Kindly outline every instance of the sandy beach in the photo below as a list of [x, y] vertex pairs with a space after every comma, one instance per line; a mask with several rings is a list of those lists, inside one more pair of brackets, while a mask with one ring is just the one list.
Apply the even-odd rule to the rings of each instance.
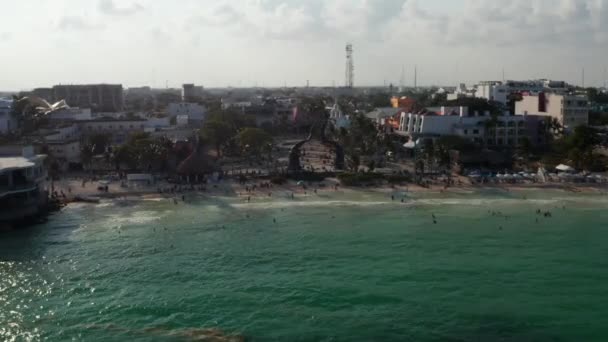
[[329, 178], [322, 182], [307, 182], [303, 184], [292, 180], [282, 185], [276, 185], [264, 180], [251, 180], [242, 184], [233, 179], [226, 179], [219, 182], [206, 185], [178, 185], [159, 180], [156, 184], [122, 187], [120, 181], [109, 182], [107, 191], [100, 191], [98, 187], [99, 183], [88, 181], [83, 186], [82, 179], [70, 178], [54, 182], [54, 189], [62, 200], [67, 203], [80, 201], [84, 199], [124, 199], [137, 200], [164, 199], [177, 202], [186, 201], [193, 197], [237, 197], [246, 202], [260, 199], [277, 198], [291, 199], [312, 197], [328, 193], [341, 193], [346, 195], [358, 193], [382, 193], [389, 197], [395, 194], [438, 194], [442, 195], [457, 194], [465, 194], [483, 191], [503, 191], [507, 193], [520, 193], [523, 199], [529, 192], [540, 191], [560, 191], [574, 193], [608, 194], [608, 184], [550, 183], [511, 184], [486, 184], [482, 185], [472, 184], [465, 178], [461, 177], [460, 182], [447, 188], [441, 184], [432, 184], [424, 187], [416, 184], [390, 185], [359, 187], [350, 187], [342, 186], [336, 178]]

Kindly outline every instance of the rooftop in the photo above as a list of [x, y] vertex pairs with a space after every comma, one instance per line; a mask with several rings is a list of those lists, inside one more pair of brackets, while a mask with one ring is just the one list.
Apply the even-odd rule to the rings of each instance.
[[43, 155], [38, 155], [30, 158], [20, 157], [0, 157], [0, 171], [4, 171], [20, 169], [27, 168], [35, 166], [37, 161], [44, 159], [47, 156]]

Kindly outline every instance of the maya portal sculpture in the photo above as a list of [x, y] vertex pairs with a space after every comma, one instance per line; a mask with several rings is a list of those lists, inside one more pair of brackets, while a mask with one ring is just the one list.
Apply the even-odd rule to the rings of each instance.
[[334, 141], [327, 138], [325, 134], [329, 120], [329, 115], [325, 113], [312, 125], [307, 139], [298, 143], [291, 149], [289, 157], [289, 166], [288, 170], [291, 172], [298, 172], [302, 171], [301, 161], [301, 148], [307, 143], [313, 140], [317, 140], [321, 142], [321, 144], [330, 148], [330, 150], [335, 151], [334, 168], [337, 170], [343, 170], [345, 166], [345, 160], [344, 151], [341, 145]]
[[27, 97], [16, 98], [14, 99], [17, 105], [18, 111], [21, 115], [30, 112], [34, 112], [35, 114], [45, 116], [61, 110], [70, 108], [64, 100], [52, 104], [41, 98], [36, 96], [25, 96]]

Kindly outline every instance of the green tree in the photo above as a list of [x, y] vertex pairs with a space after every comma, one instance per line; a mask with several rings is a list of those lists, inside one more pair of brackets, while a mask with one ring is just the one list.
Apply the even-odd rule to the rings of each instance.
[[241, 151], [248, 152], [256, 156], [260, 156], [262, 152], [268, 148], [273, 142], [272, 136], [263, 130], [258, 128], [245, 128], [238, 133], [237, 138]]
[[91, 148], [94, 155], [99, 155], [105, 153], [110, 145], [111, 141], [110, 135], [106, 134], [94, 134], [87, 139], [86, 144]]
[[148, 133], [136, 133], [131, 136], [125, 144], [115, 149], [112, 158], [116, 168], [119, 169], [121, 165], [126, 165], [131, 169], [149, 170], [153, 169], [164, 169], [171, 150], [174, 144], [168, 139], [163, 137], [157, 138], [152, 138]]
[[347, 156], [346, 161], [348, 166], [353, 172], [357, 172], [361, 163], [361, 160], [359, 154], [355, 153], [349, 153]]
[[214, 146], [218, 157], [221, 157], [221, 151], [224, 146], [234, 137], [236, 133], [236, 129], [227, 122], [225, 121], [221, 121], [216, 118], [205, 122], [201, 131], [201, 136], [204, 140], [208, 142]]

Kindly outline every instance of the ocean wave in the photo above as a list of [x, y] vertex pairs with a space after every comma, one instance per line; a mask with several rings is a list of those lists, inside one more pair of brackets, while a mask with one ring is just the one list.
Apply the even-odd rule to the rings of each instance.
[[158, 215], [162, 213], [156, 211], [137, 211], [127, 216], [116, 214], [108, 215], [107, 219], [108, 223], [113, 225], [132, 224], [145, 224], [154, 222], [162, 219], [164, 215]]
[[347, 200], [331, 200], [309, 201], [285, 200], [283, 201], [255, 202], [247, 203], [239, 203], [231, 204], [231, 207], [238, 209], [277, 209], [299, 207], [317, 207], [334, 206], [339, 207], [343, 206], [360, 207], [383, 206], [392, 204], [396, 205], [396, 202], [388, 201], [369, 201]]
[[463, 206], [486, 207], [515, 206], [561, 206], [566, 204], [575, 205], [584, 205], [603, 206], [608, 205], [608, 198], [578, 197], [557, 197], [544, 199], [536, 198], [527, 199], [517, 198], [490, 198], [476, 197], [446, 198], [420, 198], [410, 197], [405, 199], [405, 203], [397, 199], [393, 201], [389, 200], [384, 201], [376, 200], [359, 199], [331, 200], [289, 200], [241, 203], [234, 203], [230, 205], [234, 209], [252, 209], [262, 210], [303, 207], [365, 207], [388, 206], [402, 207], [405, 206]]

